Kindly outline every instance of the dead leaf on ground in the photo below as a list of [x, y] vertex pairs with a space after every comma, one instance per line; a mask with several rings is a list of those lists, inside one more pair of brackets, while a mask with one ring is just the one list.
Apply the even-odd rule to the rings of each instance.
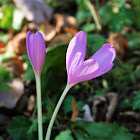
[[21, 32], [19, 33], [10, 40], [9, 41], [6, 46], [6, 52], [15, 53], [13, 54], [19, 55], [23, 55], [26, 50], [26, 40], [27, 32]]
[[23, 62], [22, 60], [17, 57], [15, 58], [11, 58], [6, 61], [8, 63], [9, 63], [6, 68], [7, 69], [13, 73], [14, 77], [20, 77], [22, 73], [23, 74], [24, 73]]
[[55, 18], [54, 19], [55, 23], [56, 24], [52, 25], [48, 22], [45, 23], [44, 34], [45, 32], [45, 40], [47, 41], [51, 41], [55, 36], [56, 38], [56, 34], [58, 34], [62, 31], [63, 32], [70, 33], [72, 37], [73, 37], [73, 36], [77, 31], [78, 24], [75, 17], [67, 15], [60, 14], [56, 13], [58, 14], [55, 14]]
[[96, 97], [93, 102], [93, 118], [95, 118], [95, 121], [103, 121], [107, 122], [111, 121], [112, 118], [114, 113], [116, 110], [118, 102], [118, 96], [114, 93], [113, 92], [105, 94], [105, 96], [96, 96]]
[[56, 25], [57, 26], [55, 27], [58, 34], [60, 32], [60, 30], [64, 30], [65, 27], [71, 27], [77, 29], [79, 25], [77, 21], [76, 22], [76, 18], [72, 16], [59, 14], [55, 14]]
[[129, 130], [130, 131], [135, 134], [140, 135], [140, 113], [138, 112], [131, 111], [128, 111], [124, 112], [120, 112], [119, 117], [119, 122], [122, 126], [122, 123], [124, 125], [125, 123], [125, 125]]
[[69, 39], [67, 38], [66, 34], [59, 34], [53, 38], [48, 45], [48, 47], [52, 47], [57, 46], [63, 44], [69, 43]]
[[4, 53], [6, 50], [6, 44], [4, 42], [0, 41], [0, 53]]
[[13, 79], [13, 81], [7, 84], [12, 88], [9, 90], [5, 91], [1, 91], [0, 94], [0, 107], [5, 107], [9, 109], [10, 109], [14, 108], [22, 95], [23, 95], [24, 91], [24, 85], [21, 79], [17, 78], [15, 79]]
[[107, 99], [103, 96], [96, 96], [93, 102], [93, 107], [92, 108], [93, 112], [93, 116], [94, 120], [98, 122], [101, 121], [105, 121], [105, 115], [107, 111], [108, 104], [107, 103]]
[[33, 111], [35, 104], [35, 96], [33, 95], [32, 94], [29, 98], [27, 107], [28, 111]]
[[70, 34], [71, 35], [71, 39], [77, 32], [78, 31], [74, 28], [70, 27], [65, 27], [64, 30], [65, 32]]
[[108, 37], [107, 42], [111, 44], [111, 45], [115, 47], [117, 54], [118, 59], [121, 60], [122, 60], [125, 54], [125, 49], [128, 48], [128, 42], [122, 34], [116, 33], [110, 33], [109, 38]]
[[46, 22], [45, 25], [45, 39], [46, 41], [50, 41], [54, 38], [56, 34], [56, 30], [55, 26], [52, 25], [48, 22]]
[[106, 122], [112, 121], [111, 120], [111, 119], [117, 107], [118, 103], [118, 98], [117, 94], [116, 94], [112, 92], [105, 95], [105, 96], [109, 102], [108, 111], [107, 109], [106, 118]]
[[120, 119], [131, 120], [131, 121], [134, 120], [140, 123], [140, 113], [138, 112], [131, 111], [127, 111], [125, 112], [120, 112], [119, 116], [120, 114]]
[[72, 101], [72, 110], [73, 110], [72, 114], [71, 121], [75, 121], [79, 113], [79, 112], [76, 101], [74, 98]]

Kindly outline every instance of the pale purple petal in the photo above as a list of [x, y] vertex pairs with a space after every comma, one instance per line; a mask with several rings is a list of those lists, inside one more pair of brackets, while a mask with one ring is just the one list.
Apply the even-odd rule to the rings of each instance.
[[82, 31], [81, 31], [77, 33], [72, 39], [69, 44], [66, 55], [66, 64], [67, 72], [69, 75], [69, 71], [73, 61], [75, 61], [74, 59], [76, 54], [77, 56], [77, 53], [79, 53], [82, 55], [78, 58], [77, 58], [76, 62], [77, 60], [77, 62], [75, 67], [79, 65], [80, 63], [84, 61], [86, 52], [86, 42], [87, 42], [86, 38], [86, 34]]
[[30, 54], [29, 52], [30, 58], [30, 59], [32, 66], [35, 71], [37, 71], [37, 69], [36, 62], [37, 64], [36, 52], [35, 39], [36, 41], [35, 36], [33, 33], [31, 36], [30, 34], [29, 42], [30, 46], [29, 48], [30, 52], [29, 50]]
[[96, 77], [98, 77], [106, 73], [112, 69], [114, 65], [114, 63], [112, 63], [107, 69], [102, 72], [101, 72], [96, 75]]
[[46, 52], [46, 48], [45, 41], [41, 33], [40, 32], [36, 32], [35, 37], [36, 41], [35, 39], [36, 45], [36, 57], [38, 72], [41, 72], [43, 68], [45, 60]]
[[95, 60], [91, 59], [89, 59], [85, 61], [80, 64], [75, 70], [73, 74], [68, 80], [68, 84], [71, 85], [69, 84], [73, 85], [78, 83], [84, 81], [90, 80], [94, 78], [98, 72], [99, 65], [98, 64]]
[[75, 70], [79, 64], [79, 60], [81, 57], [81, 52], [78, 52], [74, 57], [72, 62], [71, 65], [70, 69], [69, 70], [68, 77], [72, 77], [73, 74]]
[[31, 47], [30, 42], [30, 36], [32, 35], [31, 31], [28, 31], [26, 39], [26, 43], [27, 51], [30, 61], [31, 61], [30, 50], [30, 45]]
[[96, 60], [99, 65], [99, 66], [98, 74], [96, 75], [103, 75], [101, 73], [105, 71], [112, 63], [115, 58], [116, 54], [115, 48], [109, 44], [107, 43], [101, 47], [91, 58], [95, 60]]

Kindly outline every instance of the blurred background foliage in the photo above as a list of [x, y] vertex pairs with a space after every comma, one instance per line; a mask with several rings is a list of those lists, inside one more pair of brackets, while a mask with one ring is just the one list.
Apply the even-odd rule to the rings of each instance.
[[[44, 137], [46, 132], [48, 124], [56, 104], [66, 84], [67, 78], [65, 63], [65, 57], [68, 44], [73, 35], [80, 30], [85, 31], [87, 36], [87, 50], [86, 59], [93, 55], [106, 41], [115, 47], [117, 56], [115, 60], [113, 69], [106, 74], [95, 79], [77, 84], [70, 90], [57, 117], [52, 133], [52, 139], [59, 140], [72, 140], [76, 139], [81, 140], [127, 140], [140, 139], [139, 134], [140, 136], [140, 1], [136, 0], [66, 0], [45, 0], [45, 2], [53, 8], [54, 14], [50, 22], [43, 23], [39, 25], [26, 20], [23, 12], [18, 9], [12, 0], [4, 0], [0, 2], [0, 109], [0, 140], [5, 140], [11, 138], [15, 140], [37, 140], [37, 127], [35, 78], [26, 50], [26, 46], [25, 42], [27, 32], [29, 29], [33, 32], [37, 30], [41, 31], [44, 36], [46, 43], [46, 58], [41, 77], [42, 77], [42, 97], [43, 117]], [[22, 90], [20, 86], [14, 85], [14, 81], [18, 79], [23, 85], [24, 89]], [[10, 108], [11, 103], [16, 105]]]

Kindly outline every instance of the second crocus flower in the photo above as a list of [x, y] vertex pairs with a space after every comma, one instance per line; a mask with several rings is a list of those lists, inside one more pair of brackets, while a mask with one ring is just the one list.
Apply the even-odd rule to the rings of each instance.
[[96, 53], [87, 60], [85, 60], [86, 48], [86, 42], [87, 44], [86, 36], [85, 32], [81, 31], [77, 33], [70, 42], [67, 50], [66, 59], [66, 65], [68, 78], [68, 82], [67, 83], [70, 87], [80, 82], [90, 80], [97, 77], [102, 75], [109, 71], [114, 65], [113, 61], [114, 61], [116, 54], [115, 48], [109, 44], [107, 43], [102, 46]]
[[114, 64], [113, 62], [115, 58], [116, 54], [115, 48], [109, 44], [108, 43], [103, 45], [92, 57], [87, 60], [85, 60], [86, 48], [86, 42], [87, 44], [86, 36], [85, 32], [81, 31], [80, 31], [73, 37], [69, 44], [66, 55], [66, 62], [67, 76], [68, 80], [67, 81], [67, 85], [60, 98], [57, 104], [53, 114], [50, 122], [48, 128], [45, 140], [50, 140], [51, 132], [54, 121], [62, 103], [67, 93], [71, 87], [80, 82], [90, 80], [97, 77], [102, 75], [109, 71], [113, 66]]

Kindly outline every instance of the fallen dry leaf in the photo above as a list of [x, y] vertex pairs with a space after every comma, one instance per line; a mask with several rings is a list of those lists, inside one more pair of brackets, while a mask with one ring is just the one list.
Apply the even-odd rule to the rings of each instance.
[[35, 96], [33, 95], [32, 94], [29, 98], [27, 107], [28, 111], [33, 111], [33, 110], [35, 106]]
[[48, 45], [48, 47], [52, 47], [57, 46], [63, 44], [69, 43], [69, 39], [67, 38], [66, 34], [59, 34], [53, 38]]
[[56, 30], [55, 26], [52, 25], [48, 22], [46, 22], [45, 25], [45, 39], [46, 41], [50, 41], [54, 38], [56, 34]]
[[8, 63], [9, 63], [6, 68], [7, 69], [13, 73], [14, 77], [20, 77], [22, 73], [23, 74], [24, 73], [23, 62], [22, 60], [17, 57], [15, 58], [11, 58], [6, 61]]
[[105, 117], [107, 110], [108, 104], [107, 103], [107, 99], [103, 96], [96, 96], [93, 102], [93, 107], [92, 108], [93, 112], [93, 116], [94, 120], [98, 122], [101, 121], [105, 121]]
[[110, 33], [109, 38], [108, 37], [107, 42], [111, 44], [111, 45], [115, 47], [117, 54], [118, 59], [121, 60], [122, 60], [125, 54], [125, 48], [128, 48], [128, 42], [124, 37], [124, 36], [118, 33]]
[[13, 81], [7, 84], [12, 88], [9, 90], [5, 91], [1, 91], [0, 94], [0, 107], [4, 107], [10, 109], [14, 108], [22, 95], [23, 95], [24, 91], [24, 85], [21, 79], [18, 78], [14, 79], [13, 80]]
[[[48, 42], [53, 40], [56, 36], [60, 36], [58, 35], [63, 33], [60, 32], [70, 33], [71, 37], [75, 36], [73, 35], [78, 31], [76, 30], [79, 24], [77, 22], [75, 18], [75, 17], [67, 15], [60, 14], [56, 13], [58, 14], [55, 14], [54, 19], [55, 24], [53, 25], [52, 25], [48, 22], [47, 21], [44, 25], [45, 29], [44, 27], [43, 31], [45, 35], [45, 37], [44, 37], [47, 42], [48, 40]], [[66, 38], [65, 36], [64, 39]]]
[[65, 32], [70, 34], [71, 35], [71, 39], [77, 32], [78, 31], [74, 28], [70, 27], [65, 27], [64, 30]]
[[77, 22], [75, 17], [67, 15], [57, 14], [55, 14], [56, 26], [55, 27], [57, 32], [58, 32], [59, 34], [60, 30], [64, 30], [65, 27], [72, 27], [76, 29], [77, 29], [78, 25], [79, 26], [78, 22]]
[[129, 119], [134, 120], [140, 123], [140, 113], [132, 111], [127, 111], [125, 112], [120, 112], [120, 118], [122, 119], [126, 119], [124, 120]]
[[0, 53], [4, 53], [6, 50], [6, 44], [4, 42], [0, 41]]
[[120, 112], [119, 117], [119, 122], [122, 126], [122, 123], [124, 125], [125, 123], [125, 125], [129, 130], [130, 131], [135, 134], [139, 135], [140, 133], [140, 113], [138, 112], [131, 111], [127, 111], [125, 112]]
[[96, 96], [96, 97], [93, 102], [93, 118], [95, 118], [95, 121], [103, 121], [107, 122], [111, 121], [113, 115], [116, 110], [118, 102], [118, 98], [117, 94], [116, 94], [112, 92], [111, 92], [109, 93], [108, 93], [103, 96]]
[[10, 40], [9, 41], [6, 46], [6, 52], [15, 53], [13, 54], [19, 55], [23, 55], [26, 50], [26, 38], [27, 32], [23, 32], [25, 31], [19, 33]]
[[72, 114], [71, 121], [75, 121], [79, 113], [79, 112], [76, 101], [74, 98], [72, 101], [72, 107], [73, 113]]
[[117, 107], [118, 103], [118, 98], [117, 94], [116, 94], [112, 92], [108, 93], [105, 95], [105, 96], [109, 102], [108, 111], [107, 109], [106, 118], [106, 122], [112, 121], [111, 120], [111, 119]]

